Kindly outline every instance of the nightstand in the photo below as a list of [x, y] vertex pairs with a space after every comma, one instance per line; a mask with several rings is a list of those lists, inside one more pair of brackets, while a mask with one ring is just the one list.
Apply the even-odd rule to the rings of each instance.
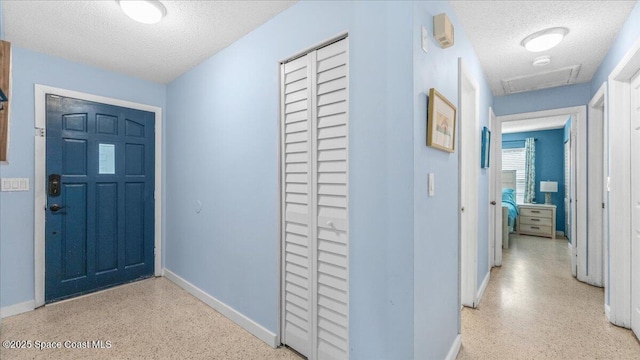
[[555, 230], [556, 218], [556, 205], [536, 204], [520, 204], [518, 207], [518, 233], [522, 234], [545, 237], [550, 237], [551, 239], [555, 239], [556, 229]]

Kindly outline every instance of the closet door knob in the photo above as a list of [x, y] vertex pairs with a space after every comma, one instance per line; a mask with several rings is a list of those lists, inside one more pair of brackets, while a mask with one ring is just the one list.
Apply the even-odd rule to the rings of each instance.
[[490, 204], [492, 205], [496, 205], [496, 201], [491, 201]]

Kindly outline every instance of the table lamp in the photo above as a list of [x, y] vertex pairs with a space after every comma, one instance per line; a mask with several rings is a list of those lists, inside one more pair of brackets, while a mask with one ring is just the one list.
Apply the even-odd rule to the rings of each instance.
[[540, 184], [540, 192], [546, 193], [545, 194], [545, 204], [548, 205], [552, 205], [551, 198], [551, 193], [554, 193], [558, 191], [558, 183], [555, 181], [541, 181]]

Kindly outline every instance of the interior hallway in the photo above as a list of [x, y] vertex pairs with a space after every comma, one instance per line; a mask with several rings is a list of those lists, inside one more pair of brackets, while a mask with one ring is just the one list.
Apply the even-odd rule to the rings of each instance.
[[107, 349], [57, 349], [51, 350], [21, 349], [0, 349], [0, 360], [23, 359], [226, 359], [267, 359], [300, 360], [299, 356], [285, 348], [273, 349], [269, 346], [165, 278], [155, 278], [134, 283], [84, 297], [41, 308], [31, 312], [3, 319], [1, 340], [31, 340], [32, 344], [36, 341], [111, 341], [111, 347]]
[[579, 282], [571, 276], [569, 251], [566, 240], [551, 240], [547, 238], [511, 235], [510, 249], [503, 251], [503, 266], [492, 269], [490, 281], [478, 309], [464, 308], [462, 314], [462, 347], [457, 359], [640, 359], [640, 344], [630, 330], [617, 327], [608, 322], [604, 314], [604, 290]]

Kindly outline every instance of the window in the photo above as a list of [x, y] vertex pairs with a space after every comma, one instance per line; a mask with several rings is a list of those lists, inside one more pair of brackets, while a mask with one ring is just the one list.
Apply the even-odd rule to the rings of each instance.
[[502, 150], [502, 170], [516, 170], [516, 202], [519, 204], [523, 203], [525, 182], [525, 163], [526, 159], [525, 154], [525, 148], [511, 148]]

